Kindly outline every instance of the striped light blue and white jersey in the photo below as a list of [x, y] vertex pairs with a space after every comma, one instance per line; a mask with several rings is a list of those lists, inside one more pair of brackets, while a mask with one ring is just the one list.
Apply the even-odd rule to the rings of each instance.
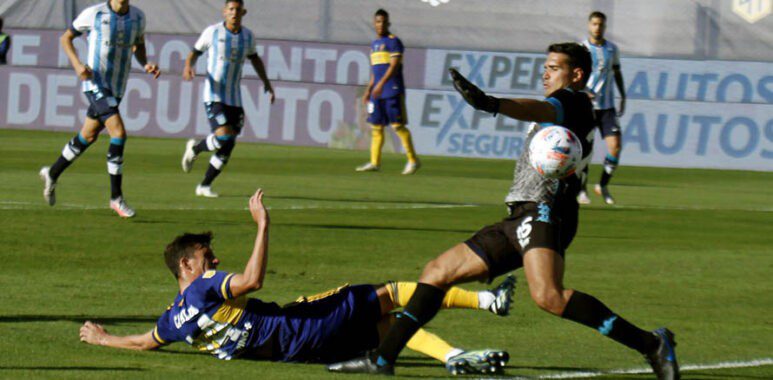
[[247, 57], [257, 54], [255, 44], [254, 34], [247, 28], [242, 26], [239, 33], [233, 33], [226, 28], [224, 21], [210, 26], [205, 29], [194, 46], [195, 50], [201, 53], [206, 51], [208, 56], [207, 67], [207, 78], [204, 91], [204, 103], [218, 102], [235, 107], [242, 107], [240, 83], [243, 65]]
[[594, 104], [594, 108], [599, 110], [615, 108], [614, 97], [614, 67], [620, 65], [619, 50], [615, 44], [607, 40], [601, 45], [592, 44], [588, 38], [581, 43], [588, 48], [591, 54], [592, 60], [592, 71], [587, 84], [587, 89], [595, 94]]
[[143, 41], [145, 26], [145, 16], [143, 12], [134, 6], [129, 6], [129, 11], [124, 14], [118, 14], [111, 9], [107, 2], [103, 2], [85, 9], [73, 22], [71, 29], [77, 36], [88, 32], [88, 60], [87, 64], [93, 71], [93, 78], [82, 82], [82, 90], [86, 92], [107, 89], [111, 91], [114, 97], [121, 98], [126, 88], [129, 73], [131, 68], [132, 50], [133, 46]]

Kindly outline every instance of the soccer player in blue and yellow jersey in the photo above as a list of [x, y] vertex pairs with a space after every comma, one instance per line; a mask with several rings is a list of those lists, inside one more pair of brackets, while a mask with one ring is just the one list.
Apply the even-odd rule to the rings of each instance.
[[3, 20], [4, 19], [0, 18], [0, 65], [5, 65], [7, 60], [6, 59], [7, 52], [10, 50], [11, 42], [11, 37], [7, 34], [2, 32], [3, 26]]
[[[60, 175], [95, 141], [102, 130], [106, 128], [111, 138], [107, 156], [107, 170], [110, 176], [111, 191], [110, 206], [122, 218], [134, 217], [135, 211], [125, 201], [122, 191], [123, 156], [126, 139], [125, 127], [119, 112], [119, 105], [126, 89], [132, 54], [146, 72], [157, 78], [160, 74], [158, 66], [147, 61], [144, 33], [146, 21], [144, 13], [136, 7], [129, 5], [129, 0], [110, 0], [87, 8], [74, 20], [72, 25], [60, 38], [61, 44], [77, 75], [82, 81], [82, 90], [89, 102], [86, 118], [80, 132], [65, 145], [58, 159], [49, 167], [43, 167], [38, 174], [44, 182], [44, 197], [51, 207], [55, 204], [55, 185]], [[81, 62], [74, 47], [73, 40], [84, 33], [88, 33], [88, 60], [85, 64]]]
[[[594, 186], [595, 193], [601, 196], [606, 204], [614, 204], [615, 202], [608, 189], [608, 184], [619, 162], [621, 150], [621, 130], [618, 118], [624, 114], [626, 102], [626, 96], [620, 63], [619, 52], [617, 45], [606, 39], [604, 35], [606, 28], [606, 14], [595, 10], [589, 15], [588, 22], [589, 37], [581, 43], [590, 50], [592, 58], [592, 71], [586, 89], [592, 98], [597, 125], [606, 143], [608, 151], [604, 161], [603, 170], [599, 183]], [[587, 179], [587, 165], [583, 177], [583, 189], [578, 195], [578, 202], [585, 204], [591, 203], [585, 190], [585, 183]], [[613, 81], [620, 95], [620, 108], [616, 112], [614, 98]]]
[[268, 92], [272, 105], [275, 99], [274, 91], [266, 74], [264, 65], [256, 50], [255, 39], [253, 32], [242, 25], [242, 18], [247, 13], [242, 0], [225, 0], [223, 11], [224, 21], [211, 25], [203, 31], [186, 60], [183, 75], [184, 80], [191, 80], [195, 75], [195, 66], [199, 57], [207, 51], [207, 76], [204, 92], [204, 104], [212, 131], [210, 135], [198, 142], [192, 139], [187, 142], [182, 161], [183, 172], [190, 172], [194, 161], [200, 153], [214, 151], [203, 180], [196, 188], [195, 195], [204, 197], [215, 198], [219, 195], [211, 189], [211, 184], [222, 171], [229, 160], [243, 125], [244, 117], [241, 96], [241, 79], [244, 62], [248, 59], [264, 84], [264, 92]]
[[390, 124], [399, 138], [406, 153], [408, 161], [402, 173], [406, 175], [415, 173], [421, 165], [415, 152], [410, 131], [406, 128], [407, 118], [405, 103], [405, 89], [402, 70], [403, 66], [402, 61], [404, 49], [402, 42], [389, 31], [390, 22], [388, 13], [380, 8], [374, 15], [374, 27], [378, 38], [371, 43], [371, 66], [372, 70], [369, 83], [362, 100], [366, 105], [369, 114], [368, 121], [372, 128], [371, 157], [369, 162], [356, 168], [357, 171], [379, 171], [381, 161], [381, 151], [384, 141], [384, 126]]
[[[178, 281], [179, 292], [152, 330], [142, 335], [116, 336], [109, 334], [98, 324], [87, 322], [81, 327], [80, 338], [87, 343], [127, 349], [149, 350], [174, 342], [185, 342], [220, 359], [243, 358], [295, 362], [329, 362], [351, 358], [378, 345], [380, 332], [385, 332], [391, 320], [390, 311], [405, 304], [415, 291], [416, 283], [394, 282], [379, 286], [367, 285], [344, 286], [316, 296], [304, 297], [289, 305], [284, 306], [246, 298], [247, 294], [262, 288], [268, 255], [269, 214], [263, 204], [263, 192], [259, 190], [250, 198], [249, 209], [258, 229], [254, 248], [243, 273], [230, 273], [216, 270], [219, 263], [210, 246], [211, 233], [180, 235], [165, 249], [165, 262]], [[468, 371], [500, 369], [508, 359], [506, 352], [490, 350], [464, 352], [451, 346], [433, 334], [420, 330], [409, 343], [409, 347], [446, 363], [450, 371]], [[442, 305], [448, 308], [486, 309], [498, 315], [508, 314], [515, 281], [509, 278], [493, 291], [474, 292], [452, 287]]]

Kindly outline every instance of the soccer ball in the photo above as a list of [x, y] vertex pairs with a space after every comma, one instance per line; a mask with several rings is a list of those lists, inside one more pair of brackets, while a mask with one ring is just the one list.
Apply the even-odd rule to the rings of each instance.
[[533, 137], [529, 145], [530, 163], [533, 168], [543, 176], [547, 178], [554, 178], [559, 179], [564, 178], [572, 174], [576, 171], [578, 165], [582, 159], [582, 146], [580, 141], [576, 135], [568, 129], [560, 126], [553, 125], [541, 128]]

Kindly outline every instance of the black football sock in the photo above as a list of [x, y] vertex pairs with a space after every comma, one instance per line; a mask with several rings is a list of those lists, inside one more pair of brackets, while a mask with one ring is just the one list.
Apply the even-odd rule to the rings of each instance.
[[603, 171], [600, 179], [599, 186], [603, 187], [607, 186], [612, 176], [618, 165], [619, 161], [619, 157], [615, 157], [609, 154], [607, 154], [605, 158], [603, 166]]
[[652, 333], [642, 330], [615, 314], [601, 302], [594, 297], [575, 290], [573, 294], [569, 300], [561, 317], [584, 325], [598, 330], [602, 334], [628, 347], [636, 350], [643, 354], [653, 351], [658, 345], [657, 339]]
[[396, 321], [390, 328], [387, 334], [375, 353], [374, 358], [379, 365], [394, 364], [400, 352], [415, 333], [420, 328], [434, 317], [440, 309], [445, 295], [446, 291], [431, 285], [419, 282], [413, 295], [402, 312], [398, 313]]
[[198, 155], [203, 152], [214, 151], [220, 149], [221, 145], [219, 140], [218, 140], [216, 135], [210, 134], [205, 138], [198, 142], [193, 148], [194, 154]]
[[55, 181], [56, 181], [63, 171], [72, 164], [72, 162], [86, 150], [90, 144], [89, 142], [78, 133], [78, 134], [67, 143], [63, 149], [61, 154], [55, 163], [50, 167], [49, 172], [50, 177]]
[[204, 180], [201, 184], [203, 186], [210, 186], [214, 180], [222, 171], [227, 163], [234, 148], [236, 140], [234, 136], [225, 135], [227, 136], [218, 136], [219, 145], [220, 147], [210, 160], [210, 164], [206, 173]]
[[111, 200], [114, 200], [122, 196], [122, 177], [123, 157], [125, 142], [126, 138], [111, 138], [107, 156], [107, 162], [108, 172], [110, 176], [111, 190]]
[[205, 174], [204, 180], [201, 182], [201, 186], [211, 186], [211, 185], [214, 180], [221, 172], [222, 171], [218, 169], [211, 163], [210, 163], [207, 170]]

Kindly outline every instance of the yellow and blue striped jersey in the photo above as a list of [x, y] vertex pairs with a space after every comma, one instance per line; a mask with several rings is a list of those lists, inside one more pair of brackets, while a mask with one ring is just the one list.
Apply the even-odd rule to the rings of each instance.
[[[404, 51], [404, 47], [400, 39], [395, 36], [390, 34], [390, 35], [376, 39], [371, 44], [370, 60], [374, 79], [374, 84], [379, 82], [383, 77], [390, 65], [390, 60], [395, 57], [402, 57]], [[402, 68], [402, 59], [394, 73], [384, 85], [381, 98], [391, 98], [405, 93]]]

